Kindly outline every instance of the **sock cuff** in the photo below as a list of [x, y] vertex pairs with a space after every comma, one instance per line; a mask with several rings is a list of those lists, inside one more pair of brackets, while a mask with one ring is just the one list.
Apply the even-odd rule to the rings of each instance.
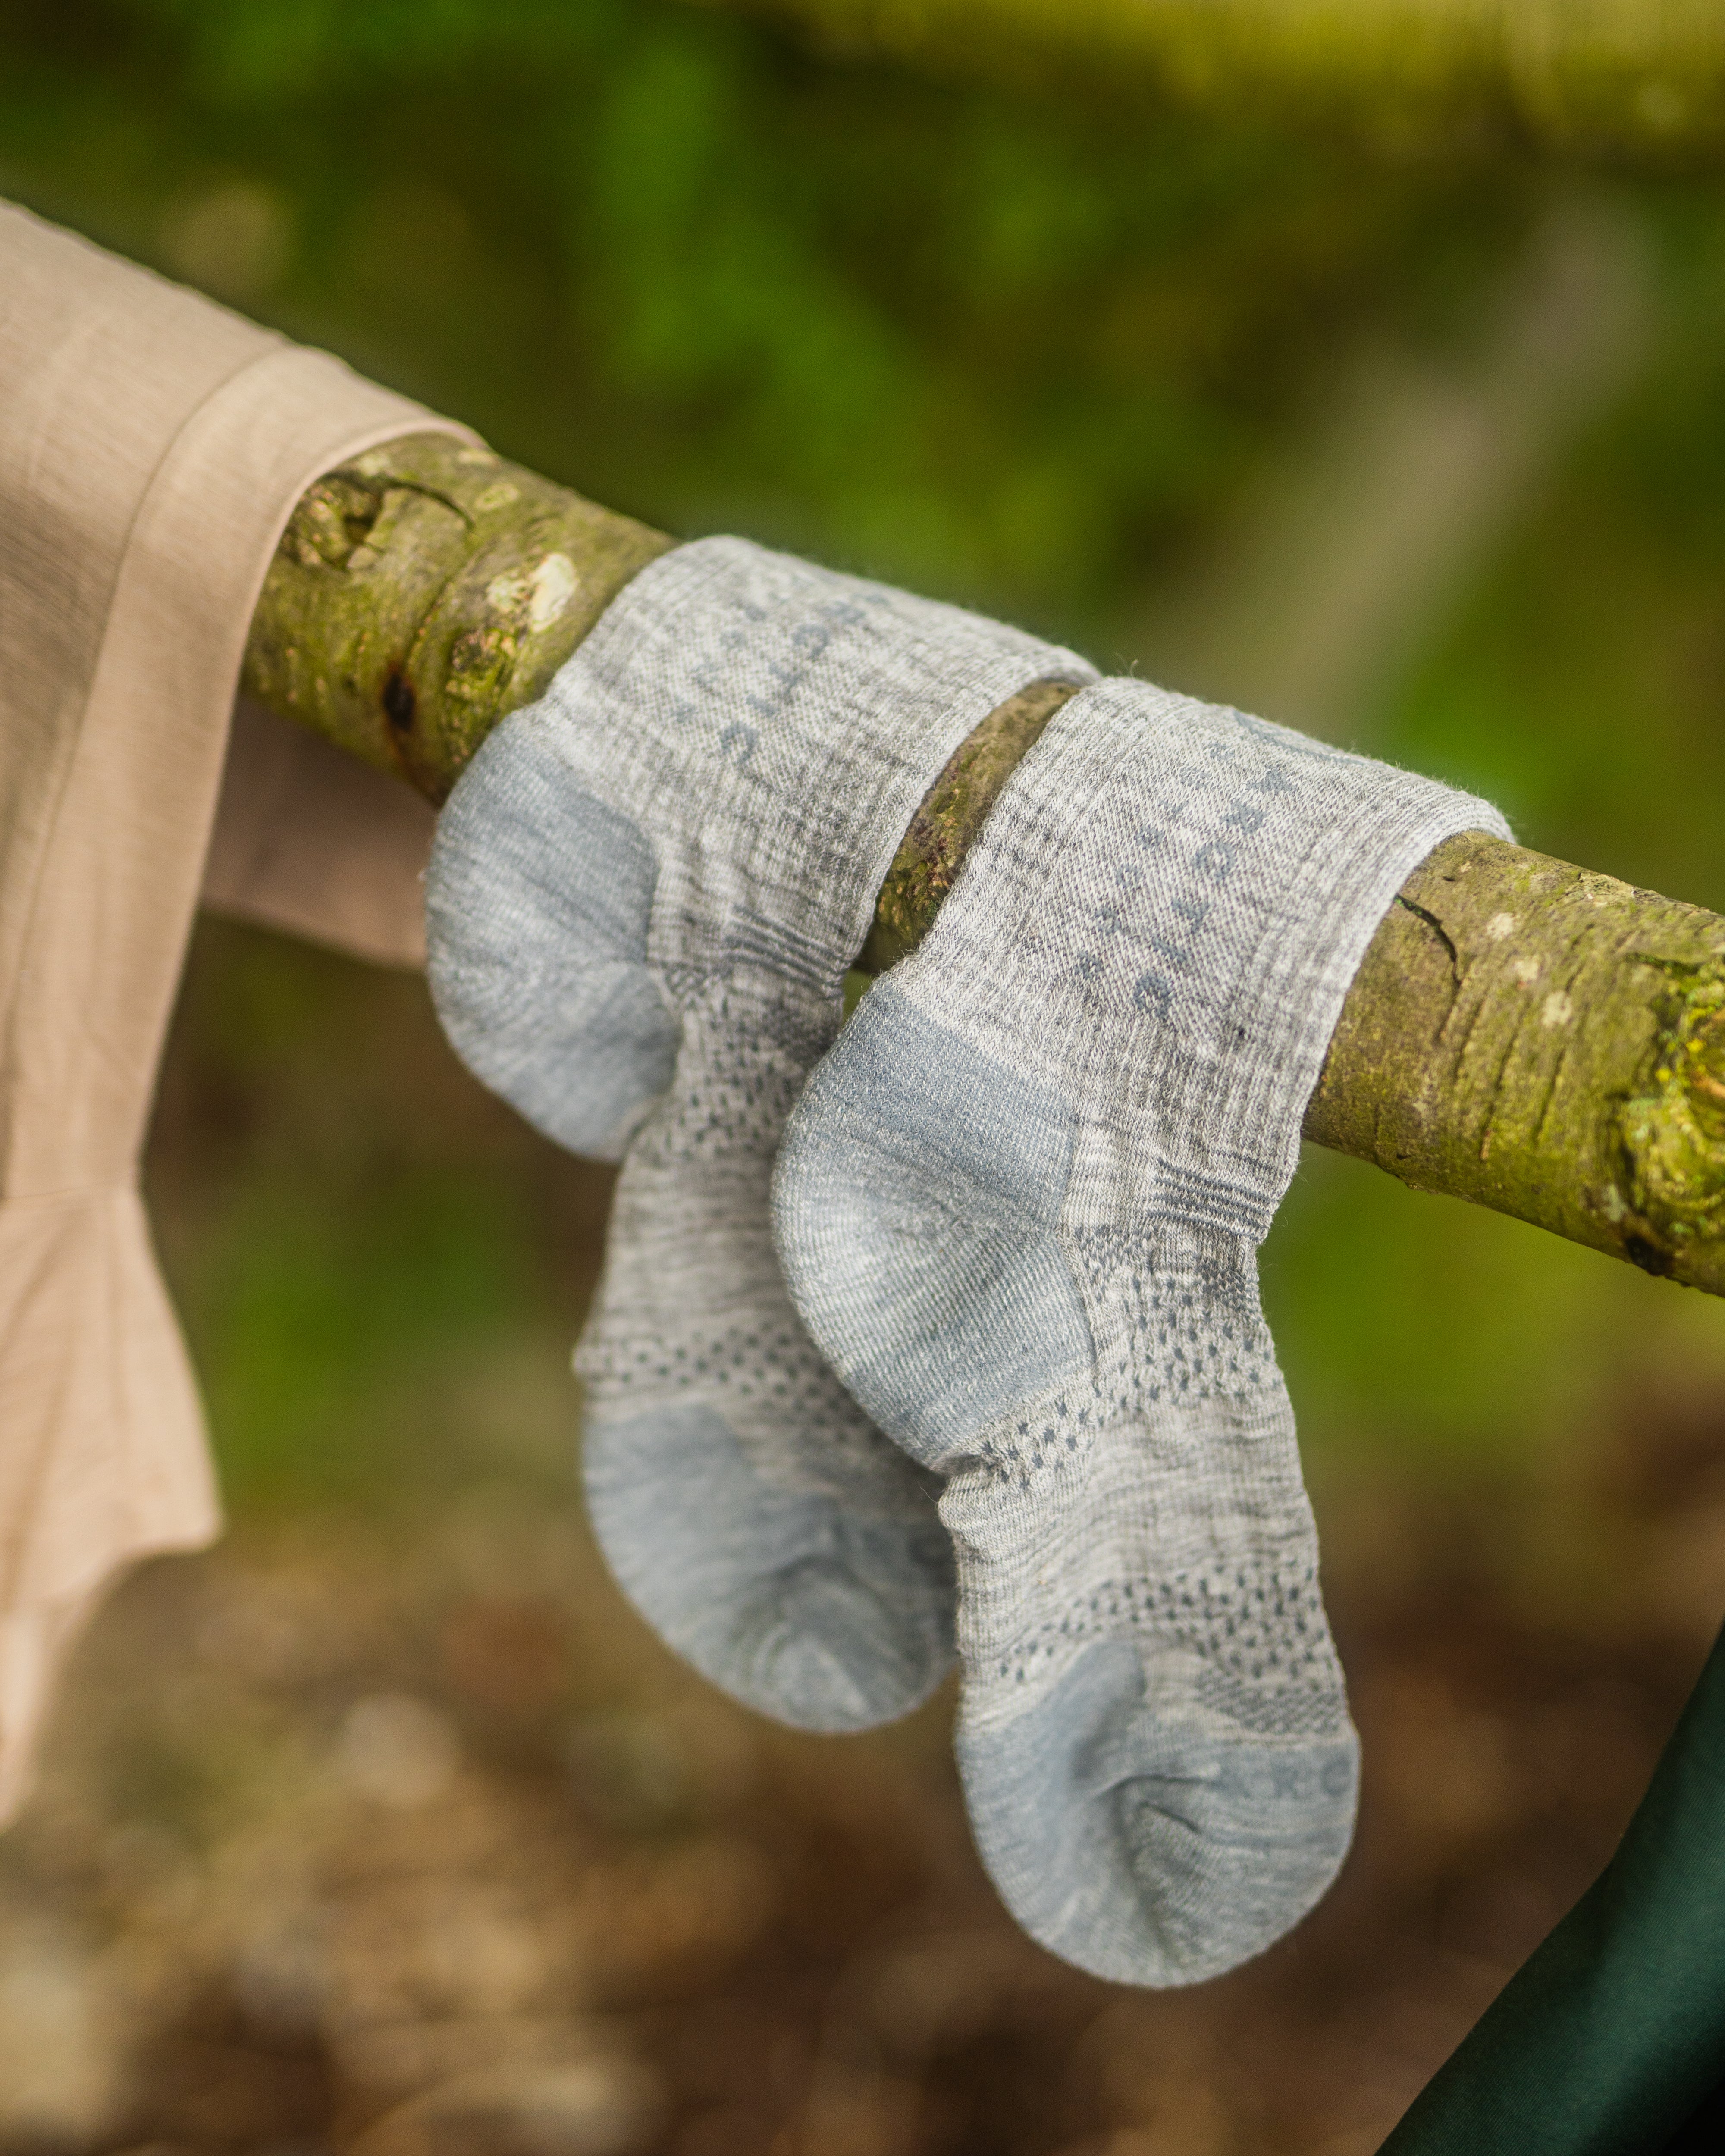
[[1166, 1185], [1171, 1215], [1189, 1223], [1205, 1215], [1204, 1190], [1217, 1194], [1216, 1227], [1237, 1230], [1245, 1197], [1254, 1235], [1265, 1232], [1297, 1161], [1300, 1125], [1348, 989], [1372, 937], [1407, 875], [1444, 839], [1470, 829], [1512, 836], [1500, 812], [1477, 797], [1253, 717], [1123, 678], [1088, 686], [1062, 708], [1006, 784], [927, 942], [891, 977], [910, 995], [1021, 1068], [1025, 1055], [1070, 1097], [1109, 1104], [1103, 1152], [1155, 1163], [1151, 1179]]
[[[512, 734], [552, 740], [601, 800], [642, 823], [656, 851], [660, 891], [700, 891], [703, 902], [680, 910], [693, 942], [737, 932], [740, 920], [795, 935], [803, 969], [835, 978], [861, 947], [880, 886], [916, 808], [953, 750], [992, 710], [1037, 679], [1091, 682], [1096, 670], [1075, 653], [998, 622], [727, 536], [689, 542], [653, 562], [624, 589], [537, 705], [506, 720], [475, 760], [506, 757]], [[695, 963], [719, 953], [692, 947], [677, 955]], [[709, 902], [721, 882], [725, 903]]]

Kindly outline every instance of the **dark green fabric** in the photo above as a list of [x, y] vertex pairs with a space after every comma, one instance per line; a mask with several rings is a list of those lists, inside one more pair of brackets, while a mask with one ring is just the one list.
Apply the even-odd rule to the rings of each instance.
[[1618, 1851], [1599, 1878], [1538, 1949], [1425, 2090], [1379, 2152], [1381, 2156], [1721, 2156], [1719, 2085], [1725, 2081], [1725, 1635], [1721, 1635]]

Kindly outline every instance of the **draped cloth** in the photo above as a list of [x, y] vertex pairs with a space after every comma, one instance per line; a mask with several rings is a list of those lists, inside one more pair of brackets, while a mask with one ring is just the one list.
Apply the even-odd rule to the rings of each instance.
[[235, 688], [249, 621], [271, 553], [297, 497], [316, 476], [367, 447], [427, 427], [473, 437], [346, 369], [11, 207], [0, 204], [0, 1822], [22, 1801], [54, 1674], [68, 1644], [120, 1568], [148, 1553], [201, 1546], [218, 1531], [218, 1512], [195, 1384], [154, 1256], [136, 1178], [157, 1063], [208, 860], [212, 898], [232, 909], [383, 959], [414, 963], [424, 947], [418, 882], [431, 814], [401, 789], [259, 712], [244, 713], [223, 780]]

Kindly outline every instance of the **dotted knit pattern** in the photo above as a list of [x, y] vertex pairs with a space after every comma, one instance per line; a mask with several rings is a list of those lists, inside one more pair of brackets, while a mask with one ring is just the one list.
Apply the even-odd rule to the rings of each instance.
[[1101, 1361], [1101, 1392], [1111, 1414], [1142, 1414], [1159, 1404], [1251, 1391], [1281, 1382], [1271, 1338], [1258, 1306], [1254, 1247], [1241, 1238], [1229, 1236], [1219, 1257], [1207, 1264], [1169, 1250], [1167, 1236], [1155, 1239], [1127, 1228], [1108, 1226], [1076, 1230], [1068, 1242], [1071, 1259], [1087, 1290], [1096, 1330], [1110, 1343]]
[[1033, 1681], [1040, 1665], [1055, 1665], [1088, 1640], [1127, 1635], [1138, 1637], [1142, 1652], [1159, 1657], [1183, 1650], [1200, 1665], [1195, 1680], [1211, 1708], [1266, 1734], [1329, 1736], [1337, 1733], [1336, 1659], [1322, 1607], [1316, 1568], [1231, 1576], [1184, 1571], [1153, 1579], [1104, 1578], [1091, 1588], [1073, 1609], [1040, 1627], [994, 1666], [997, 1676], [1016, 1685]]

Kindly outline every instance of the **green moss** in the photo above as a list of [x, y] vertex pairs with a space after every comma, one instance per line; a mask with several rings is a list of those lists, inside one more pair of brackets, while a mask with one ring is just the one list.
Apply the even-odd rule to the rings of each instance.
[[874, 922], [857, 964], [863, 973], [878, 975], [918, 946], [931, 927], [967, 854], [1014, 767], [1062, 705], [1077, 691], [1072, 684], [1050, 680], [1033, 683], [988, 715], [955, 751], [922, 803], [896, 854], [878, 898]]
[[243, 683], [265, 706], [296, 718], [439, 803], [497, 719], [539, 695], [624, 583], [672, 542], [531, 473], [443, 434], [406, 436], [320, 480], [297, 506], [271, 564], [249, 635]]
[[1697, 1245], [1718, 1245], [1725, 1236], [1725, 968], [1715, 964], [1687, 968], [1656, 961], [1671, 984], [1660, 1001], [1661, 1030], [1646, 1086], [1623, 1105], [1618, 1120], [1625, 1159], [1625, 1183], [1630, 1205], [1656, 1229], [1662, 1241], [1692, 1265], [1720, 1262]]

